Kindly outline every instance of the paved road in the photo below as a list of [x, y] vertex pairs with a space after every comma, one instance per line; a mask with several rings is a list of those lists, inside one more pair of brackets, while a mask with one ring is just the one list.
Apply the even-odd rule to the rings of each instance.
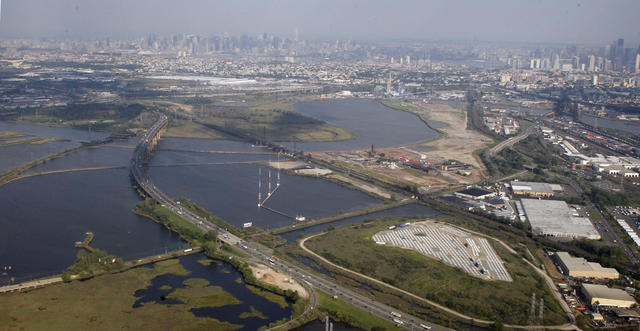
[[[271, 250], [257, 243], [247, 242], [223, 229], [205, 220], [177, 204], [151, 182], [144, 170], [145, 157], [149, 157], [154, 146], [150, 146], [168, 122], [166, 115], [159, 114], [160, 118], [140, 141], [134, 150], [130, 165], [131, 176], [139, 186], [146, 194], [171, 211], [206, 232], [210, 230], [216, 230], [221, 241], [234, 246], [243, 251], [250, 256], [249, 262], [256, 263], [265, 263], [271, 256]], [[310, 295], [311, 303], [303, 315], [309, 314], [317, 305], [316, 295], [312, 288], [316, 288], [336, 296], [337, 298], [385, 319], [392, 319], [390, 312], [396, 309], [365, 297], [340, 286], [328, 280], [312, 274], [303, 269], [284, 261], [270, 262], [272, 268], [289, 275], [305, 287]], [[403, 313], [401, 320], [405, 321], [402, 326], [408, 329], [415, 329], [420, 328], [420, 324], [435, 326], [439, 331], [446, 328], [437, 326], [413, 316]]]
[[498, 153], [505, 148], [512, 146], [528, 137], [534, 130], [538, 125], [532, 125], [518, 135], [501, 142], [495, 146], [488, 151], [488, 155], [491, 157], [495, 156]]
[[[495, 322], [472, 317], [446, 307], [427, 299], [423, 298], [412, 293], [363, 274], [351, 270], [335, 264], [331, 262], [319, 255], [308, 249], [304, 244], [307, 240], [326, 233], [320, 233], [308, 237], [302, 240], [299, 245], [304, 251], [312, 255], [316, 258], [334, 267], [353, 274], [386, 287], [402, 293], [438, 309], [441, 310], [465, 320], [473, 320], [477, 323], [489, 326]], [[577, 330], [576, 326], [572, 324], [567, 324], [551, 326], [525, 325], [517, 325], [505, 324], [504, 326], [509, 328], [530, 330], [537, 329], [542, 329]], [[549, 285], [552, 291], [557, 289], [550, 278], [544, 274]], [[495, 238], [492, 239], [497, 240], [511, 252], [517, 255], [517, 253], [510, 247], [503, 242]], [[568, 308], [565, 303], [567, 310], [572, 322], [575, 323], [575, 319]], [[562, 303], [564, 303], [561, 297], [555, 297]], [[536, 267], [532, 265], [533, 268], [539, 271]], [[524, 260], [531, 265], [525, 258]]]
[[623, 238], [612, 223], [607, 219], [598, 206], [593, 203], [588, 195], [574, 179], [551, 171], [545, 171], [547, 174], [558, 177], [567, 183], [579, 194], [582, 196], [588, 207], [598, 215], [601, 221], [596, 221], [593, 214], [589, 216], [604, 240], [614, 244], [621, 248], [632, 262], [636, 264], [640, 263], [640, 258], [629, 247], [625, 242]]
[[26, 289], [34, 288], [43, 286], [56, 283], [59, 283], [63, 281], [61, 277], [55, 277], [51, 278], [43, 279], [31, 281], [18, 284], [0, 287], [0, 293], [19, 291]]
[[510, 181], [521, 176], [525, 175], [528, 171], [529, 170], [523, 170], [511, 175], [510, 175], [494, 180], [491, 181], [494, 182], [501, 182]]

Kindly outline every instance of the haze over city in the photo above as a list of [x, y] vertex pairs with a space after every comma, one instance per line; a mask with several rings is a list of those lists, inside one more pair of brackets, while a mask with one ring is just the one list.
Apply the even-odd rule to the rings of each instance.
[[640, 1], [364, 0], [223, 0], [0, 0], [0, 328], [11, 330], [131, 329], [136, 330], [463, 330], [637, 330], [640, 326], [640, 29]]
[[269, 33], [293, 36], [294, 29], [298, 28], [302, 39], [328, 38], [371, 40], [470, 40], [555, 43], [603, 43], [615, 37], [622, 37], [633, 43], [640, 41], [640, 21], [636, 18], [640, 10], [640, 2], [632, 0], [615, 0], [609, 1], [587, 0], [561, 1], [547, 0], [525, 1], [495, 0], [478, 1], [468, 0], [404, 1], [356, 0], [348, 1], [328, 0], [318, 1], [268, 0], [232, 1], [114, 0], [110, 1], [92, 0], [4, 0], [0, 27], [0, 36], [14, 38], [25, 37], [36, 38], [45, 37], [52, 38], [137, 37], [153, 33], [159, 35], [182, 33], [216, 34], [225, 32], [238, 35], [245, 34]]

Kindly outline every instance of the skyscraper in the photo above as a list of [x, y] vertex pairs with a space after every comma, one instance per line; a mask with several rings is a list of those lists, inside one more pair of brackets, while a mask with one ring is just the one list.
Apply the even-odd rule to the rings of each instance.
[[638, 53], [637, 55], [636, 53], [635, 68], [635, 73], [640, 73], [640, 53]]
[[572, 59], [572, 64], [574, 69], [580, 69], [580, 57], [576, 56], [575, 55]]
[[606, 59], [610, 59], [612, 56], [612, 47], [611, 45], [607, 45], [604, 47], [603, 56]]
[[588, 58], [588, 66], [587, 70], [590, 72], [593, 72], [595, 69], [595, 57], [594, 55], [590, 55]]
[[560, 58], [558, 54], [554, 54], [553, 58], [553, 62], [552, 66], [553, 70], [559, 70], [560, 68]]
[[623, 56], [624, 54], [624, 40], [623, 38], [619, 38], [617, 41], [616, 48], [616, 56], [619, 57]]

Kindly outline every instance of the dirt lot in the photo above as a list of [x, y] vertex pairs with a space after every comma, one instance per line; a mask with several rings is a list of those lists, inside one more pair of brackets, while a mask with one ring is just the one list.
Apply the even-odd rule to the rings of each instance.
[[296, 282], [291, 280], [290, 277], [285, 274], [280, 273], [266, 266], [266, 265], [261, 264], [256, 266], [250, 266], [253, 272], [255, 277], [259, 280], [268, 284], [274, 285], [285, 290], [292, 290], [297, 291], [300, 296], [304, 298], [308, 298], [308, 294], [305, 289], [301, 285]]
[[280, 169], [288, 170], [305, 167], [307, 165], [305, 162], [297, 161], [278, 161], [280, 162], [274, 161], [270, 161], [269, 163], [269, 167]]
[[483, 165], [472, 155], [474, 151], [484, 147], [491, 143], [492, 139], [475, 131], [467, 129], [467, 118], [466, 114], [463, 110], [454, 108], [448, 105], [419, 102], [413, 102], [413, 111], [424, 119], [430, 121], [439, 121], [447, 124], [448, 126], [438, 129], [445, 134], [441, 138], [414, 146], [427, 147], [428, 151], [422, 152], [431, 160], [442, 160], [453, 159], [465, 163], [470, 164], [478, 168], [483, 169]]
[[335, 179], [340, 181], [348, 183], [368, 192], [372, 193], [384, 198], [389, 199], [393, 196], [388, 192], [387, 191], [376, 186], [372, 185], [366, 183], [343, 175], [337, 174], [333, 174], [328, 176]]

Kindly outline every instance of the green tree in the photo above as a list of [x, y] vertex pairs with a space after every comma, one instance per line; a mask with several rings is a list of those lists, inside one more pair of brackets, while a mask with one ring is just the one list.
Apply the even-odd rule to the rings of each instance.
[[216, 241], [218, 236], [218, 232], [215, 230], [209, 230], [205, 235], [205, 240], [210, 241]]

